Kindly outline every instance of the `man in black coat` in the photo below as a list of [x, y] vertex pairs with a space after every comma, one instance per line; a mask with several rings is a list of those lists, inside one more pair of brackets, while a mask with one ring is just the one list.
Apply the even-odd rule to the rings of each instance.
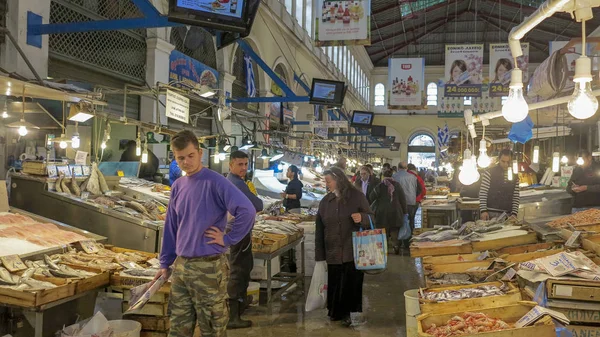
[[380, 180], [374, 176], [373, 171], [366, 165], [361, 167], [360, 171], [360, 175], [358, 179], [354, 183], [355, 187], [364, 193], [370, 205], [374, 201], [370, 199], [371, 192], [380, 184]]

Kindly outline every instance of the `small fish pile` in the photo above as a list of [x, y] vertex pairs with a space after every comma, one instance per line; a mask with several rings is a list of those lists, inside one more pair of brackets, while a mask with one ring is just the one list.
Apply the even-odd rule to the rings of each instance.
[[496, 286], [492, 285], [484, 285], [472, 288], [467, 288], [455, 290], [446, 290], [438, 292], [432, 291], [422, 293], [422, 299], [426, 301], [437, 302], [441, 302], [456, 301], [465, 299], [486, 297], [504, 295], [506, 292], [507, 288], [504, 286], [500, 288]]
[[85, 252], [72, 250], [64, 254], [57, 254], [52, 257], [64, 263], [79, 266], [89, 267], [104, 270], [116, 270], [124, 268], [131, 268], [132, 266], [136, 266], [140, 263], [145, 262], [148, 258], [133, 252], [129, 252], [117, 253], [102, 247], [97, 254], [89, 254]]
[[426, 330], [426, 333], [435, 337], [446, 337], [466, 335], [482, 333], [509, 329], [514, 328], [512, 324], [507, 323], [502, 320], [490, 317], [482, 313], [476, 313], [466, 312], [462, 314], [452, 317], [446, 324], [439, 327], [433, 324]]
[[568, 215], [547, 223], [548, 226], [555, 228], [569, 228], [569, 224], [575, 227], [588, 225], [592, 224], [596, 224], [600, 223], [600, 210], [596, 209], [587, 210]]
[[124, 199], [118, 196], [101, 195], [89, 197], [88, 201], [126, 214], [135, 217], [140, 217], [144, 220], [157, 221], [164, 221], [166, 217], [166, 206], [154, 200], [137, 201]]
[[[451, 226], [442, 226], [438, 227], [434, 230], [424, 232], [421, 234], [412, 238], [413, 242], [439, 242], [458, 239], [463, 240], [467, 239], [472, 240], [482, 238], [484, 233], [496, 232], [506, 228], [513, 223], [507, 220], [505, 215], [486, 221], [482, 220], [478, 220], [475, 222], [468, 222], [460, 226], [456, 223]], [[520, 227], [514, 227], [517, 229]]]
[[56, 192], [63, 193], [70, 195], [81, 196], [81, 193], [86, 191], [91, 193], [93, 195], [98, 195], [110, 191], [108, 185], [104, 176], [97, 166], [97, 163], [93, 163], [90, 176], [80, 184], [77, 183], [74, 172], [72, 172], [71, 177], [67, 177], [62, 173], [60, 173], [54, 184], [54, 188]]
[[35, 268], [29, 268], [23, 272], [20, 276], [11, 273], [6, 269], [0, 266], [0, 287], [4, 288], [8, 288], [16, 290], [20, 290], [37, 291], [45, 289], [55, 288], [57, 286], [52, 283], [38, 280], [32, 278], [35, 273], [37, 269]]
[[136, 269], [128, 269], [120, 272], [121, 275], [134, 277], [143, 278], [153, 279], [157, 273], [159, 269], [151, 268], [140, 268]]
[[54, 260], [45, 254], [43, 264], [39, 261], [35, 262], [31, 262], [31, 268], [37, 268], [36, 273], [38, 272], [42, 275], [49, 277], [53, 276], [61, 278], [74, 278], [79, 279], [94, 276], [96, 275], [96, 273], [75, 269], [60, 263], [59, 264], [60, 260]]

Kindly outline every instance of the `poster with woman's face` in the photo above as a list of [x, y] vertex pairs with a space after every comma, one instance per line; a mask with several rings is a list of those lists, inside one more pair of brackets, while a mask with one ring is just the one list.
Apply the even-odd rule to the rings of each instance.
[[445, 88], [444, 92], [446, 97], [463, 97], [467, 96], [474, 97], [480, 97], [483, 79], [482, 75], [484, 44], [461, 44], [459, 45], [446, 45], [445, 56]]
[[[512, 71], [515, 67], [513, 58], [508, 44], [502, 43], [497, 44], [490, 44], [489, 78], [489, 97], [500, 97], [508, 95]], [[517, 58], [518, 68], [522, 70], [523, 74], [523, 82], [525, 86], [529, 79], [528, 71], [529, 55], [529, 43], [522, 43], [521, 46], [523, 53], [523, 55]]]

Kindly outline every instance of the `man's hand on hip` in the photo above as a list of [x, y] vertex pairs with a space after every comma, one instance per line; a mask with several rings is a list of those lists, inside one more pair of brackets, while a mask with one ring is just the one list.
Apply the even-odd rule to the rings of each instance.
[[212, 241], [208, 242], [208, 244], [217, 244], [224, 247], [225, 246], [223, 238], [224, 234], [218, 227], [212, 226], [205, 233], [206, 237], [213, 239]]

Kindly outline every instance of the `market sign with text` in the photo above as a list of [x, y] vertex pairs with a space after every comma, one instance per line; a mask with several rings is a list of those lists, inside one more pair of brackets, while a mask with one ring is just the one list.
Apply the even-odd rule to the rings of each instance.
[[315, 2], [317, 8], [315, 22], [315, 46], [369, 45], [371, 45], [371, 0], [352, 1], [342, 0], [320, 0]]
[[445, 45], [445, 74], [444, 97], [480, 97], [482, 92], [483, 75], [482, 77], [484, 44], [459, 44], [457, 45]]
[[388, 109], [419, 109], [423, 107], [424, 89], [424, 78], [425, 58], [390, 58], [388, 68]]
[[[514, 61], [508, 43], [500, 43], [496, 44], [490, 44], [489, 78], [489, 97], [497, 97], [508, 96], [512, 70], [515, 68]], [[522, 70], [523, 74], [523, 83], [525, 83], [525, 88], [529, 78], [528, 74], [529, 52], [529, 43], [521, 43], [521, 48], [523, 52], [523, 55], [517, 58], [518, 68]]]
[[171, 82], [175, 82], [173, 86], [190, 89], [194, 89], [203, 92], [209, 89], [218, 89], [219, 85], [218, 81], [219, 73], [214, 69], [178, 51], [173, 50], [170, 55], [169, 80]]

